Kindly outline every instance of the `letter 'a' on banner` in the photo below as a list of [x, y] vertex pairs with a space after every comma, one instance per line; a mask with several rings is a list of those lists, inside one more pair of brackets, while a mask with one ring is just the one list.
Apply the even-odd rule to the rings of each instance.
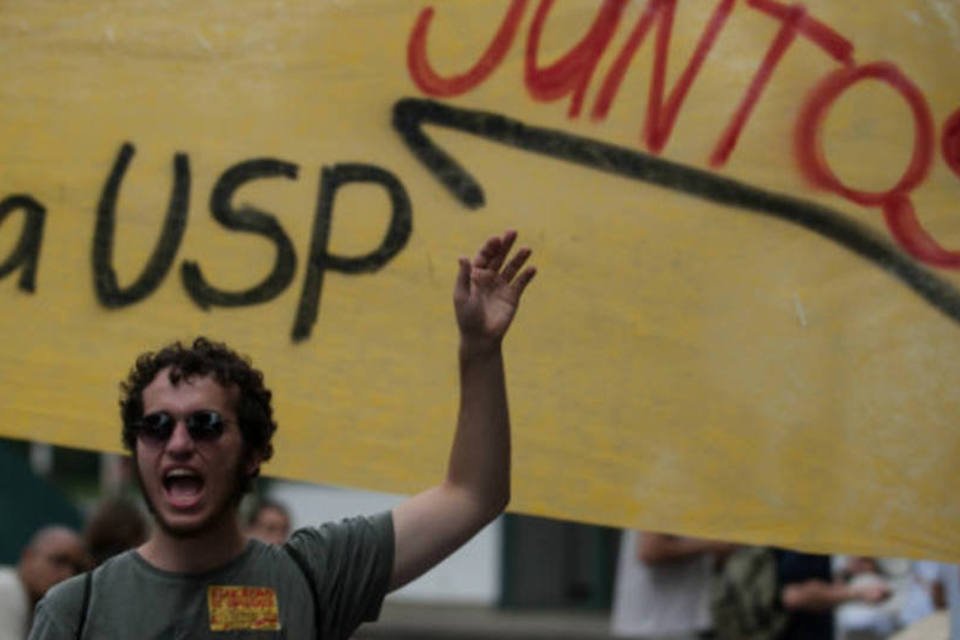
[[515, 227], [540, 270], [505, 345], [513, 426], [513, 510], [530, 514], [823, 551], [960, 560], [960, 430], [960, 215], [960, 70], [960, 8], [934, 1], [788, 4], [779, 0], [502, 2], [289, 1], [280, 8], [256, 2], [12, 2], [0, 14], [0, 312], [2, 436], [108, 451], [119, 451], [118, 386], [138, 353], [199, 334], [221, 339], [254, 358], [276, 395], [277, 453], [265, 471], [280, 477], [399, 493], [412, 493], [442, 478], [457, 410], [457, 336], [450, 300], [458, 255], [469, 255], [489, 235]]

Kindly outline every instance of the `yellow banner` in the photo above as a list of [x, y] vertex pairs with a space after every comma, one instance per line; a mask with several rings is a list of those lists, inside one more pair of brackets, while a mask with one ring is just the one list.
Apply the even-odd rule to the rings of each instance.
[[527, 513], [820, 550], [960, 559], [959, 398], [952, 385], [960, 378], [960, 71], [960, 6], [932, 0], [788, 3], [780, 0], [589, 0], [429, 3], [389, 0], [194, 1], [101, 3], [11, 0], [0, 13], [0, 336], [2, 434], [103, 450], [118, 450], [117, 385], [138, 352], [203, 332], [251, 355], [275, 392], [279, 422], [274, 475], [395, 492], [413, 492], [441, 478], [456, 412], [456, 332], [450, 300], [457, 258], [504, 228], [517, 228], [540, 269], [506, 345], [514, 431], [514, 509]]

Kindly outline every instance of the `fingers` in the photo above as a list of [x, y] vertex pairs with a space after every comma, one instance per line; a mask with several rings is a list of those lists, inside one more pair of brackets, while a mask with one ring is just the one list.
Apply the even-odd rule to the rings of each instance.
[[507, 264], [501, 274], [502, 278], [508, 282], [512, 281], [528, 259], [532, 253], [530, 249], [526, 247], [522, 247]]
[[535, 276], [537, 271], [535, 267], [527, 267], [512, 284], [518, 299], [522, 295], [525, 288]]
[[[531, 248], [521, 247], [514, 256], [504, 266], [504, 262], [509, 254], [517, 238], [517, 233], [513, 230], [507, 230], [503, 235], [489, 238], [483, 245], [472, 263], [465, 263], [461, 258], [460, 271], [457, 284], [458, 288], [469, 288], [472, 269], [481, 270], [487, 278], [493, 277], [503, 267], [498, 279], [507, 284], [513, 289], [518, 297], [536, 274], [536, 269], [532, 267], [523, 268], [532, 254]], [[473, 277], [477, 277], [479, 273], [472, 273]]]
[[502, 236], [489, 238], [480, 250], [473, 263], [473, 267], [498, 271], [509, 253], [516, 239], [517, 235], [516, 231], [508, 230]]
[[464, 257], [460, 257], [458, 261], [459, 265], [458, 273], [455, 285], [455, 293], [461, 293], [465, 294], [469, 292], [471, 277], [471, 265], [469, 260]]

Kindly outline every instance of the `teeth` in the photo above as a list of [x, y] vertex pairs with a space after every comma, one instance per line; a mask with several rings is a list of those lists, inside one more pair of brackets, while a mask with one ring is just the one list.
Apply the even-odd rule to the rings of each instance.
[[166, 478], [192, 477], [196, 477], [197, 474], [191, 471], [184, 469], [173, 469], [166, 474]]
[[204, 483], [201, 475], [194, 471], [184, 468], [173, 468], [166, 472], [163, 478], [162, 483], [166, 491], [175, 499], [186, 498], [190, 496], [197, 496], [202, 489]]

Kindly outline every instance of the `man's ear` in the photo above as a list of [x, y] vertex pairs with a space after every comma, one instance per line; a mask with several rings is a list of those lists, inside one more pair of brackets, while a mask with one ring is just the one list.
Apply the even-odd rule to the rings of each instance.
[[260, 467], [262, 463], [263, 456], [260, 452], [252, 449], [249, 449], [246, 456], [245, 467], [246, 475], [252, 479], [258, 477], [260, 473]]

